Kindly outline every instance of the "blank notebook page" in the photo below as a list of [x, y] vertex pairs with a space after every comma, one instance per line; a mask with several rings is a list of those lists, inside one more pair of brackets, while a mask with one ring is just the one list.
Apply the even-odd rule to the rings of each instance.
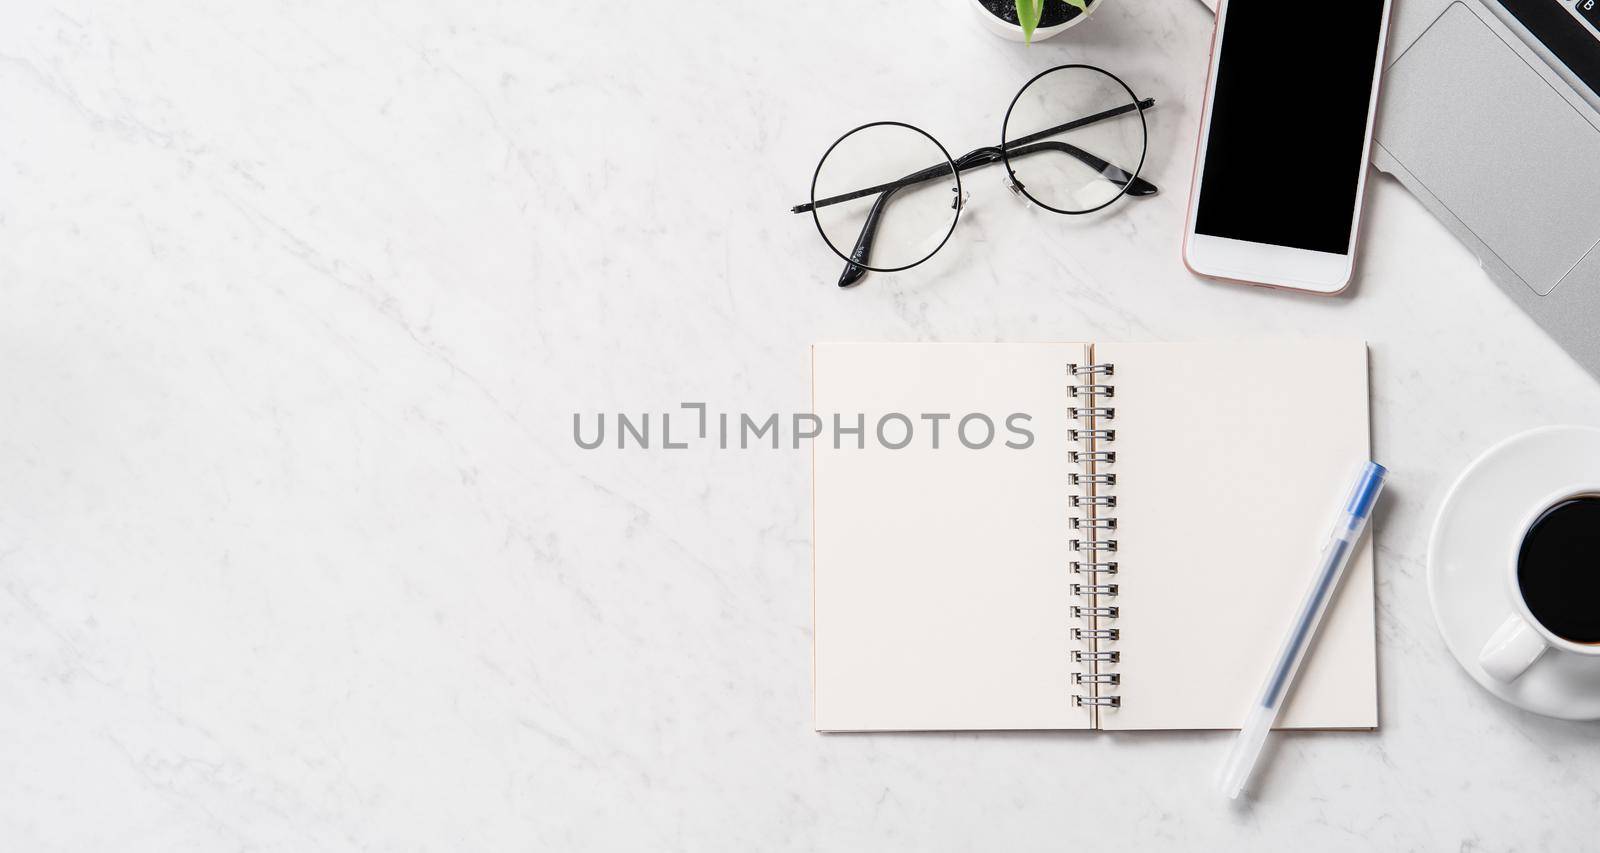
[[[1273, 343], [1095, 344], [1095, 359], [1114, 364], [1116, 449], [1117, 505], [1119, 640], [1105, 647], [1120, 651], [1122, 708], [1101, 712], [1102, 729], [1230, 728], [1239, 726], [1293, 620], [1358, 466], [1370, 457], [1366, 349], [1360, 341], [1296, 341]], [[1370, 536], [1355, 554], [1278, 723], [1279, 727], [1368, 728], [1377, 726], [1372, 550]]]
[[[1071, 704], [1073, 664], [1068, 563], [1069, 478], [1066, 364], [1085, 361], [1083, 344], [826, 344], [813, 347], [813, 411], [827, 421], [814, 447], [815, 726], [822, 730], [1087, 729], [1093, 714]], [[988, 448], [973, 451], [958, 444], [958, 420], [968, 413], [984, 413], [994, 419], [998, 434]], [[917, 432], [911, 444], [900, 450], [883, 448], [873, 430], [886, 413], [905, 413]], [[1006, 449], [1005, 415], [1028, 412], [1035, 444], [1027, 450]], [[857, 449], [853, 435], [834, 448], [832, 416], [837, 413], [848, 428], [864, 415], [865, 449]], [[932, 449], [925, 413], [953, 415], [940, 426], [940, 449]], [[904, 427], [891, 423], [886, 438], [899, 443]], [[970, 439], [981, 440], [981, 427], [973, 423]]]

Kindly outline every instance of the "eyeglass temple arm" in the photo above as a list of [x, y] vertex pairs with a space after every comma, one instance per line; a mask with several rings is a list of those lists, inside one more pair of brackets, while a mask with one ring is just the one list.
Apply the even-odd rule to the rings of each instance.
[[[851, 286], [860, 280], [868, 270], [863, 266], [868, 260], [878, 225], [889, 200], [893, 193], [906, 186], [927, 181], [948, 173], [948, 163], [927, 169], [892, 183], [880, 193], [869, 210], [861, 231], [838, 283], [841, 288]], [[960, 173], [998, 160], [1001, 156], [999, 148], [987, 147], [970, 152], [955, 161], [956, 171]], [[959, 208], [961, 202], [959, 198], [953, 201], [953, 207]]]
[[[838, 287], [848, 287], [858, 282], [869, 271], [862, 265], [868, 261], [878, 225], [891, 195], [901, 188], [936, 178], [948, 173], [948, 164], [929, 168], [887, 185], [879, 195], [869, 210], [845, 268], [838, 282]], [[993, 147], [985, 147], [967, 153], [955, 161], [957, 174], [1001, 159], [1000, 149]], [[959, 208], [960, 198], [953, 200], [953, 207]]]
[[1155, 104], [1154, 98], [1145, 98], [1134, 103], [1127, 104], [1077, 119], [1021, 137], [1007, 141], [1007, 145], [1025, 145], [1065, 131], [1096, 123], [1132, 112], [1136, 109], [1141, 112], [1152, 108]]
[[[1108, 181], [1124, 186], [1127, 194], [1135, 196], [1149, 196], [1159, 191], [1155, 185], [1078, 147], [1058, 141], [1046, 141], [1008, 148], [1006, 152], [1010, 157], [1018, 158], [1043, 151], [1059, 151], [1073, 157], [1096, 171]], [[913, 181], [914, 175], [893, 183], [880, 193], [869, 212], [838, 283], [841, 288], [856, 284], [869, 271], [862, 265], [867, 262], [883, 212], [892, 194], [902, 187], [932, 179], [948, 172], [948, 165], [938, 167], [935, 174]], [[1001, 160], [1004, 156], [1000, 147], [984, 147], [970, 152], [955, 161], [957, 173], [962, 172]], [[958, 198], [952, 204], [957, 207], [963, 202]]]
[[858, 282], [869, 271], [862, 265], [867, 263], [876, 234], [878, 224], [891, 196], [900, 187], [893, 187], [883, 191], [875, 200], [867, 215], [861, 231], [839, 280], [837, 286], [841, 288], [848, 287]]
[[[933, 179], [948, 172], [948, 164], [938, 164], [912, 174], [898, 180], [798, 205], [791, 208], [792, 213], [805, 213], [821, 207], [829, 206]], [[1093, 124], [1138, 110], [1142, 112], [1153, 107], [1156, 101], [1152, 98], [1146, 98], [1133, 104], [1127, 104], [1057, 125], [1007, 142], [1007, 148], [1025, 145], [1065, 131]], [[986, 159], [981, 162], [969, 164], [967, 168], [988, 164], [994, 159]], [[978, 149], [960, 159], [966, 159], [976, 153], [989, 149]], [[958, 171], [961, 167], [961, 162], [957, 161]]]
[[1096, 171], [1104, 178], [1112, 183], [1125, 187], [1126, 194], [1138, 197], [1153, 195], [1158, 192], [1158, 187], [1141, 177], [1137, 177], [1124, 169], [1074, 145], [1057, 141], [1045, 141], [1019, 147], [1008, 151], [1011, 158], [1017, 158], [1040, 151], [1049, 150], [1065, 153]]

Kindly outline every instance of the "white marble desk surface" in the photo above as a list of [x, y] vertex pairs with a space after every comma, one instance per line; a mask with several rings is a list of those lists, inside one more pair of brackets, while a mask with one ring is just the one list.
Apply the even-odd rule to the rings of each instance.
[[[1192, 0], [1114, 0], [1082, 29], [1026, 50], [979, 31], [962, 0], [916, 3], [408, 3], [101, 4], [13, 3], [0, 39], [0, 643], [0, 847], [10, 851], [625, 849], [1003, 850], [1193, 846], [1214, 849], [1592, 849], [1600, 801], [1600, 729], [1529, 716], [1492, 700], [1458, 671], [1433, 627], [1424, 582], [1425, 535], [1445, 487], [1473, 456], [1506, 434], [1542, 423], [1600, 421], [1600, 388], [1511, 304], [1460, 247], [1393, 181], [1373, 179], [1360, 279], [1348, 298], [1316, 299], [1196, 282], [1181, 269], [1177, 248], [1211, 20]], [[814, 340], [1170, 339], [1346, 334], [1371, 340], [1375, 447], [1396, 476], [1379, 526], [1381, 732], [1288, 736], [1259, 802], [1231, 810], [1204, 788], [1225, 742], [1218, 734], [822, 736], [811, 733], [808, 455], [789, 451], [581, 452], [571, 440], [571, 412], [662, 410], [695, 399], [729, 410], [804, 411]], [[1032, 212], [981, 173], [956, 239], [923, 269], [836, 292], [837, 265], [805, 219], [789, 215], [821, 150], [846, 128], [885, 117], [919, 123], [959, 150], [995, 142], [1008, 98], [1031, 73], [1064, 61], [1103, 63], [1158, 100], [1147, 172], [1164, 194], [1089, 222]], [[1262, 203], [1288, 187], [1264, 179]]]

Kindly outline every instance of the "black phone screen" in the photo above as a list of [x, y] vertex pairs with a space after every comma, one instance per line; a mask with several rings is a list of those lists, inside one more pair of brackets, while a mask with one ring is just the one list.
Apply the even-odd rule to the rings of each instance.
[[1214, 102], [1196, 214], [1196, 231], [1200, 234], [1338, 254], [1348, 251], [1366, 134], [1366, 123], [1384, 11], [1383, 0], [1348, 0], [1334, 5], [1265, 0], [1229, 0], [1219, 39]]

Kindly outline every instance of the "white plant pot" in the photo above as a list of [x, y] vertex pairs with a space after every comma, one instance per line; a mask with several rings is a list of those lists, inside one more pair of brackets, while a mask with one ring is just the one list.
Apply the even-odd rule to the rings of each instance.
[[[970, 5], [984, 27], [994, 34], [1011, 41], [1022, 42], [1026, 40], [1021, 27], [1002, 20], [991, 13], [980, 0], [969, 0]], [[1049, 27], [1040, 27], [1035, 29], [1032, 40], [1036, 42], [1050, 38], [1087, 20], [1098, 8], [1104, 4], [1105, 0], [1092, 0], [1085, 11], [1063, 23]]]

